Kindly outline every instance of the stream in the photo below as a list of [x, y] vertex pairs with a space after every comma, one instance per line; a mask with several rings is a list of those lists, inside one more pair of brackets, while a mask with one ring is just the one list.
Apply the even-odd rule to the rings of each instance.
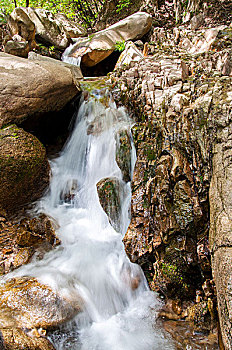
[[[13, 276], [34, 276], [41, 282], [49, 285], [66, 299], [78, 301], [81, 305], [82, 311], [73, 320], [58, 331], [49, 333], [49, 338], [56, 349], [83, 350], [146, 350], [175, 349], [171, 339], [156, 322], [157, 312], [161, 306], [156, 294], [149, 290], [147, 282], [141, 269], [138, 265], [131, 263], [126, 255], [122, 241], [130, 222], [130, 209], [131, 189], [130, 182], [124, 182], [121, 170], [116, 162], [117, 134], [123, 131], [127, 132], [131, 141], [131, 163], [130, 168], [132, 173], [136, 160], [136, 156], [130, 129], [132, 124], [124, 107], [117, 108], [110, 93], [106, 87], [96, 88], [88, 84], [88, 92], [83, 93], [79, 109], [71, 135], [59, 156], [51, 161], [52, 175], [49, 192], [37, 205], [37, 212], [44, 212], [54, 218], [58, 224], [57, 235], [62, 243], [58, 248], [46, 254], [43, 260], [32, 262], [14, 272]], [[97, 184], [100, 180], [113, 177], [117, 179], [120, 184], [120, 202], [117, 228], [117, 232], [111, 224], [99, 201]]]

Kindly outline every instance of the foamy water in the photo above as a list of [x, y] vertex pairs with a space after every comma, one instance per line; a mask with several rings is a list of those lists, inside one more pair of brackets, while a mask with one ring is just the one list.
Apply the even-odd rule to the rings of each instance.
[[[123, 181], [122, 173], [116, 161], [116, 140], [118, 132], [125, 130], [130, 134], [131, 122], [124, 108], [117, 108], [110, 94], [105, 88], [101, 90], [92, 90], [88, 97], [82, 99], [73, 132], [59, 157], [51, 162], [52, 175], [49, 193], [38, 203], [38, 210], [51, 216], [60, 224], [57, 233], [62, 243], [60, 247], [46, 254], [42, 261], [34, 261], [13, 273], [14, 276], [28, 275], [36, 277], [66, 297], [74, 299], [81, 297], [83, 301], [83, 311], [70, 323], [60, 331], [49, 336], [56, 349], [103, 350], [147, 350], [174, 349], [171, 341], [156, 324], [156, 313], [161, 305], [155, 294], [149, 290], [144, 274], [139, 266], [131, 263], [126, 255], [122, 241], [123, 237], [127, 230], [130, 220], [130, 209], [131, 189], [130, 184]], [[101, 180], [110, 177], [117, 178], [120, 183], [121, 193], [119, 232], [114, 231], [99, 201], [96, 184]], [[136, 157], [131, 135], [131, 171], [133, 171]]]

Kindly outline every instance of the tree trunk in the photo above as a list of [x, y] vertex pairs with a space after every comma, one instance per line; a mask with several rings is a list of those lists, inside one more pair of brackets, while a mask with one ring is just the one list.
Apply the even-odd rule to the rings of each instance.
[[14, 0], [15, 9], [17, 6], [16, 0]]
[[26, 0], [26, 7], [29, 7], [29, 0]]

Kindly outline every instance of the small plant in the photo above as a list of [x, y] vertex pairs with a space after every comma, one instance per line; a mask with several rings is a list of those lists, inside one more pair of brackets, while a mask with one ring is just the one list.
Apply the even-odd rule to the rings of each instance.
[[131, 0], [119, 0], [119, 1], [116, 7], [116, 9], [117, 7], [116, 12], [119, 13], [123, 10], [128, 9], [128, 8], [131, 4]]
[[121, 52], [125, 50], [125, 41], [117, 41], [115, 45], [115, 51], [117, 51]]
[[49, 53], [51, 53], [49, 54], [54, 53], [55, 47], [56, 46], [50, 46], [49, 49]]

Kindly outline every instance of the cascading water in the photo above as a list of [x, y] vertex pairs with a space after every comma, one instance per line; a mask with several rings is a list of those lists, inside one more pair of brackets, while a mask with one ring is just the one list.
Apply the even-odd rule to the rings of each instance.
[[[117, 134], [123, 130], [130, 132], [131, 122], [124, 108], [117, 108], [110, 94], [106, 89], [96, 90], [92, 89], [90, 93], [84, 93], [73, 131], [71, 136], [59, 157], [51, 162], [52, 176], [49, 193], [39, 203], [39, 210], [47, 213], [57, 220], [59, 227], [57, 233], [62, 243], [59, 248], [46, 254], [43, 260], [33, 262], [19, 269], [14, 275], [28, 275], [36, 277], [56, 290], [65, 297], [79, 300], [81, 297], [83, 310], [73, 321], [58, 332], [51, 333], [50, 338], [56, 349], [83, 350], [147, 350], [174, 349], [172, 343], [155, 323], [156, 310], [161, 306], [154, 293], [150, 292], [143, 274], [139, 266], [130, 262], [125, 253], [122, 239], [128, 227], [130, 219], [129, 213], [131, 192], [130, 183], [124, 182], [122, 173], [116, 161]], [[102, 178], [117, 178], [120, 183], [121, 193], [120, 217], [119, 226], [121, 233], [116, 232], [110, 224], [108, 217], [100, 204], [96, 185]], [[133, 171], [136, 156], [132, 142], [131, 150], [131, 171]]]
[[75, 65], [79, 67], [81, 63], [81, 58], [80, 56], [76, 57], [70, 56], [69, 55], [71, 52], [74, 45], [75, 44], [71, 45], [67, 48], [66, 49], [63, 54], [62, 56], [62, 60], [63, 62]]

